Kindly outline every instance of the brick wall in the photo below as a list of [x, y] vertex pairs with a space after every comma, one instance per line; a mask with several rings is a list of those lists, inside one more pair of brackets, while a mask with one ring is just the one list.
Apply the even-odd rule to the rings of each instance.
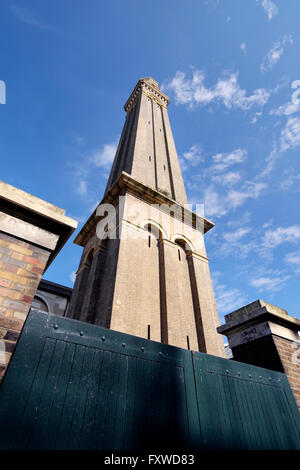
[[254, 365], [268, 369], [274, 370], [280, 372], [284, 372], [281, 361], [280, 357], [277, 350], [273, 335], [269, 335], [244, 343], [232, 348], [232, 352], [234, 360]]
[[267, 335], [267, 336], [242, 344], [236, 347], [232, 348], [232, 352], [234, 360], [281, 372], [286, 374], [298, 406], [300, 409], [300, 345], [293, 341], [274, 335]]
[[280, 337], [274, 336], [274, 341], [281, 359], [281, 362], [288, 379], [296, 401], [299, 408], [300, 408], [300, 344], [288, 340]]
[[12, 236], [0, 232], [0, 382], [1, 382], [29, 310], [34, 296], [49, 257], [50, 252], [34, 245], [20, 240]]

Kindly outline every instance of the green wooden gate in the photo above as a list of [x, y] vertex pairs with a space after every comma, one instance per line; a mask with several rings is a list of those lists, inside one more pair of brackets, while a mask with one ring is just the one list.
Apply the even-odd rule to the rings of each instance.
[[300, 449], [299, 413], [285, 375], [264, 369], [200, 353], [189, 351], [109, 330], [85, 323], [37, 311], [31, 310], [24, 327], [0, 391], [0, 449], [154, 449]]

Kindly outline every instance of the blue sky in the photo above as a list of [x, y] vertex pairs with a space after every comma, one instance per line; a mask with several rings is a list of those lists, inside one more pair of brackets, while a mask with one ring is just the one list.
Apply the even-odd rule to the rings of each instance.
[[[189, 199], [193, 203], [205, 203], [205, 214], [217, 225], [205, 236], [220, 316], [260, 297], [285, 309], [292, 315], [299, 316], [300, 244], [300, 219], [299, 208], [300, 186], [300, 105], [292, 101], [292, 82], [300, 80], [299, 57], [299, 32], [300, 2], [296, 0], [191, 0], [183, 1], [91, 0], [7, 0], [0, 3], [0, 79], [6, 83], [6, 105], [0, 105], [0, 135], [1, 179], [65, 209], [68, 215], [79, 220], [79, 229], [102, 197], [125, 115], [122, 107], [140, 77], [153, 76], [171, 99], [169, 114]], [[83, 249], [72, 243], [73, 236], [46, 273], [44, 278], [70, 286]]]

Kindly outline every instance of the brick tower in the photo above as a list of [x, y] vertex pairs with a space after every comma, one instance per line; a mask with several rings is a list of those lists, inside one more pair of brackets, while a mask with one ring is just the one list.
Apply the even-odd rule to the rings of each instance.
[[223, 342], [216, 330], [219, 322], [204, 241], [204, 234], [215, 225], [189, 209], [184, 185], [167, 112], [169, 98], [159, 90], [158, 83], [151, 78], [140, 79], [125, 105], [126, 119], [103, 199], [75, 239], [75, 243], [84, 248], [77, 275], [69, 310], [70, 317], [134, 335], [184, 348], [188, 348], [225, 357]]

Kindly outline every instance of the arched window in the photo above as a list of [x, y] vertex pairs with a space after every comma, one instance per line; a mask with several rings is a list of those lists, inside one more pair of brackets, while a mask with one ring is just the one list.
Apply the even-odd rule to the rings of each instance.
[[40, 298], [39, 296], [35, 296], [32, 303], [32, 307], [42, 311], [47, 312], [49, 311], [48, 307], [45, 301]]
[[85, 266], [89, 268], [90, 268], [92, 263], [93, 259], [94, 250], [91, 250], [87, 256], [85, 262]]

